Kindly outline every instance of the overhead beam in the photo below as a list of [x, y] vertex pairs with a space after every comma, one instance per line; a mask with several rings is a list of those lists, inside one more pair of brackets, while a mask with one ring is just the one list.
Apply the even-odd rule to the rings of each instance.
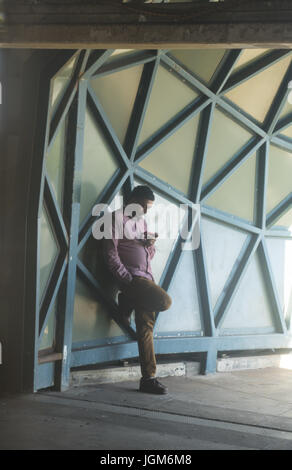
[[245, 48], [292, 48], [292, 33], [291, 22], [284, 22], [280, 23], [252, 23], [174, 24], [145, 23], [129, 24], [50, 24], [14, 25], [6, 26], [0, 30], [0, 48], [62, 49], [104, 49], [111, 48], [154, 49], [175, 48], [179, 49], [228, 48], [232, 49]]

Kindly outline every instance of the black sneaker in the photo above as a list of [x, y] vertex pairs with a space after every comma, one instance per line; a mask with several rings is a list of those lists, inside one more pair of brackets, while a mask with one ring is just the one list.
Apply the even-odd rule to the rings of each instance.
[[169, 393], [167, 387], [162, 384], [155, 378], [146, 378], [148, 379], [141, 378], [139, 391], [144, 393], [161, 394], [165, 394]]

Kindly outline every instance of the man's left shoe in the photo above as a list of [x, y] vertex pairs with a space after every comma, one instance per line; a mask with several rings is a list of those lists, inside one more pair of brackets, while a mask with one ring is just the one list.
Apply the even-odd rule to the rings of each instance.
[[150, 378], [144, 379], [146, 378], [141, 378], [139, 391], [145, 393], [160, 394], [165, 394], [169, 393], [167, 387], [162, 384], [155, 378]]

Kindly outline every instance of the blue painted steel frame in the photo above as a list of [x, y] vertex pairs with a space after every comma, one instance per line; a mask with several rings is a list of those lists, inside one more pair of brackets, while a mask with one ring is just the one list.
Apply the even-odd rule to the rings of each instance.
[[[292, 206], [291, 193], [267, 215], [265, 207], [265, 197], [267, 184], [268, 153], [270, 142], [292, 152], [292, 141], [278, 134], [292, 122], [292, 113], [278, 122], [287, 94], [287, 86], [292, 67], [292, 63], [286, 73], [263, 125], [239, 109], [224, 96], [226, 92], [285, 57], [291, 55], [291, 51], [284, 50], [272, 51], [232, 73], [234, 66], [243, 51], [233, 50], [226, 53], [209, 85], [184, 68], [168, 51], [141, 51], [110, 59], [113, 50], [101, 51], [81, 51], [73, 77], [52, 120], [48, 146], [52, 144], [61, 123], [76, 98], [76, 86], [78, 85], [78, 108], [76, 118], [76, 146], [74, 162], [71, 215], [65, 226], [48, 179], [45, 180], [45, 199], [59, 245], [59, 255], [54, 268], [39, 313], [40, 339], [48, 320], [51, 307], [57, 296], [64, 278], [66, 287], [62, 291], [63, 304], [66, 309], [60, 336], [57, 343], [63, 359], [54, 366], [54, 385], [61, 390], [68, 387], [71, 367], [138, 356], [134, 330], [120, 323], [116, 303], [104, 295], [97, 281], [78, 258], [78, 254], [90, 236], [92, 223], [95, 219], [89, 213], [80, 227], [79, 219], [82, 161], [82, 147], [85, 110], [87, 105], [107, 139], [120, 166], [95, 202], [111, 202], [120, 189], [133, 187], [135, 177], [150, 185], [164, 196], [177, 202], [186, 204], [191, 208], [193, 203], [202, 202], [202, 215], [245, 231], [248, 236], [214, 308], [212, 308], [205, 252], [204, 238], [193, 257], [197, 283], [194, 287], [198, 292], [203, 330], [175, 337], [175, 332], [165, 335], [155, 334], [155, 346], [157, 354], [202, 352], [202, 373], [215, 372], [217, 351], [274, 348], [290, 348], [292, 344], [282, 313], [264, 236], [291, 238], [289, 231], [270, 230], [272, 225]], [[249, 334], [244, 336], [222, 329], [223, 319], [249, 264], [256, 251], [259, 255], [274, 315], [275, 331], [251, 330]], [[172, 135], [190, 119], [201, 112], [194, 162], [188, 194], [184, 194], [140, 167], [139, 163], [167, 138]], [[122, 146], [89, 82], [90, 79], [119, 71], [138, 64], [144, 64], [141, 78], [124, 145]], [[137, 148], [137, 144], [159, 64], [170, 69], [175, 76], [196, 90], [200, 96], [172, 118]], [[75, 282], [77, 273], [96, 294], [97, 298], [107, 307], [107, 311], [125, 331], [125, 336], [114, 339], [103, 339], [108, 345], [90, 342], [72, 343], [72, 332]], [[255, 196], [255, 219], [252, 223], [207, 206], [205, 200], [212, 193], [256, 151], [257, 155]], [[254, 136], [203, 186], [202, 179], [213, 114], [215, 107], [249, 130]], [[175, 272], [181, 252], [181, 241], [179, 236], [161, 279], [161, 285], [167, 289]], [[46, 368], [42, 366], [39, 382], [42, 387], [45, 382], [43, 370], [47, 369], [49, 382], [53, 371], [51, 362]]]

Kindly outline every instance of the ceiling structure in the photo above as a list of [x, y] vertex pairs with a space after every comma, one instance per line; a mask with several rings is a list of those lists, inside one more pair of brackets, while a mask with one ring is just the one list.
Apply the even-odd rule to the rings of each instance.
[[0, 47], [59, 48], [86, 48], [133, 47], [142, 49], [146, 47], [153, 49], [168, 47], [192, 48], [213, 47], [273, 47], [291, 47], [292, 41], [291, 25], [292, 17], [292, 9], [290, 0], [235, 0], [215, 1], [199, 0], [191, 2], [154, 2], [111, 0], [4, 0], [1, 5], [6, 19], [0, 30]]

